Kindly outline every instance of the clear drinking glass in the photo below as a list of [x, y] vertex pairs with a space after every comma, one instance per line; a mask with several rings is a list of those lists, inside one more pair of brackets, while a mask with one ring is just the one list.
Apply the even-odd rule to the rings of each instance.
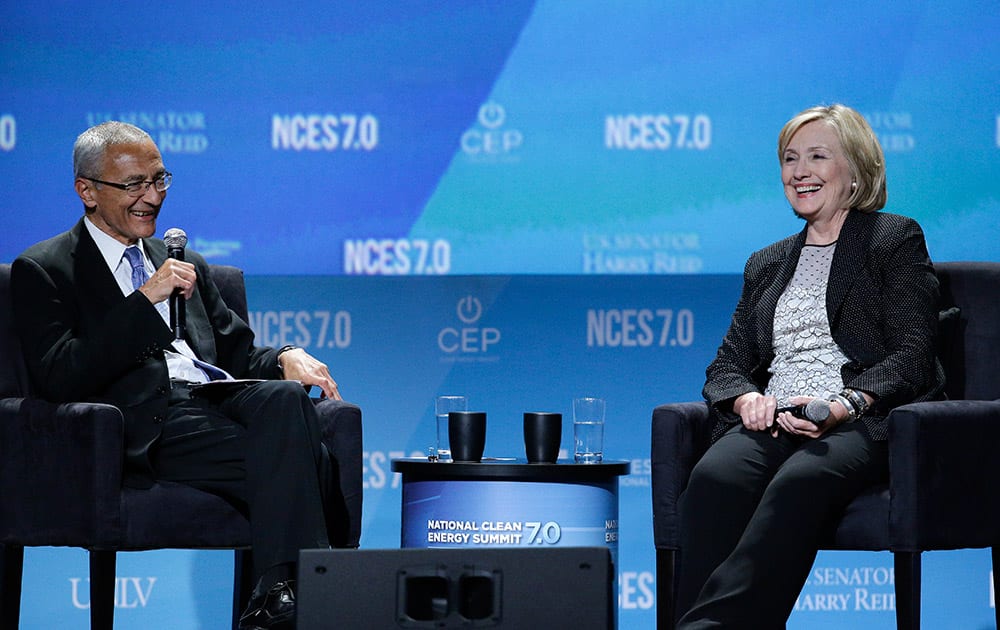
[[435, 403], [436, 425], [436, 454], [440, 460], [451, 460], [451, 454], [449, 446], [448, 429], [448, 413], [454, 411], [468, 411], [468, 404], [467, 397], [458, 395], [443, 395], [437, 397]]
[[574, 460], [578, 463], [600, 463], [603, 458], [603, 446], [605, 411], [605, 402], [602, 398], [590, 397], [582, 397], [573, 399], [574, 453]]

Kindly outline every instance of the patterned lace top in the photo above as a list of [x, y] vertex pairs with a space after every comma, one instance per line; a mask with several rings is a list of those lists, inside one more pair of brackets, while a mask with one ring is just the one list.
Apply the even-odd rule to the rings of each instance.
[[778, 301], [773, 322], [773, 341], [775, 357], [769, 369], [771, 377], [765, 393], [776, 397], [779, 406], [789, 405], [789, 398], [801, 395], [827, 397], [844, 389], [840, 369], [847, 359], [832, 337], [826, 310], [826, 296], [829, 273], [836, 243], [823, 246], [806, 245], [802, 250], [794, 276]]

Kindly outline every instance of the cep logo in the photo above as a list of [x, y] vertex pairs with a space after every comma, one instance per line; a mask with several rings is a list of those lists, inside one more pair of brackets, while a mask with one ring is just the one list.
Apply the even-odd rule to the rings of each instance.
[[505, 161], [514, 159], [514, 154], [523, 143], [523, 135], [521, 131], [503, 126], [507, 119], [507, 114], [503, 106], [496, 102], [490, 101], [480, 106], [477, 117], [477, 124], [461, 135], [461, 148], [466, 155], [479, 161], [494, 161], [501, 160]]
[[498, 328], [478, 325], [483, 315], [484, 308], [481, 301], [474, 296], [470, 295], [461, 298], [457, 301], [455, 311], [458, 321], [456, 325], [443, 328], [437, 336], [438, 347], [449, 356], [457, 356], [469, 357], [482, 356], [500, 341], [501, 334]]
[[472, 296], [467, 296], [459, 300], [456, 311], [459, 318], [464, 324], [472, 324], [479, 320], [482, 314], [482, 304], [478, 299]]
[[488, 102], [480, 107], [478, 115], [478, 119], [481, 125], [488, 129], [495, 129], [502, 125], [506, 117], [506, 113], [502, 106], [494, 102]]

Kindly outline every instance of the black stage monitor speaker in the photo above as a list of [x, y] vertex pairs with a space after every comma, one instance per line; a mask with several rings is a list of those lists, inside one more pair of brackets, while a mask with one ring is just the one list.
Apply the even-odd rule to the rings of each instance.
[[612, 587], [613, 568], [607, 547], [557, 547], [544, 549], [496, 548], [365, 550], [302, 550], [299, 565], [297, 629], [301, 630], [356, 629], [390, 630], [396, 628], [501, 628], [511, 630], [607, 630], [615, 627], [615, 611]]

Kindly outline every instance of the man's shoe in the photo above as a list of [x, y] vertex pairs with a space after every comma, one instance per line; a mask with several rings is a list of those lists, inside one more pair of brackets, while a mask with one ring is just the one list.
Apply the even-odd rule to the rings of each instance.
[[282, 630], [294, 628], [295, 622], [296, 600], [294, 590], [294, 580], [289, 580], [276, 583], [263, 594], [254, 593], [250, 600], [247, 609], [240, 618], [239, 630]]

